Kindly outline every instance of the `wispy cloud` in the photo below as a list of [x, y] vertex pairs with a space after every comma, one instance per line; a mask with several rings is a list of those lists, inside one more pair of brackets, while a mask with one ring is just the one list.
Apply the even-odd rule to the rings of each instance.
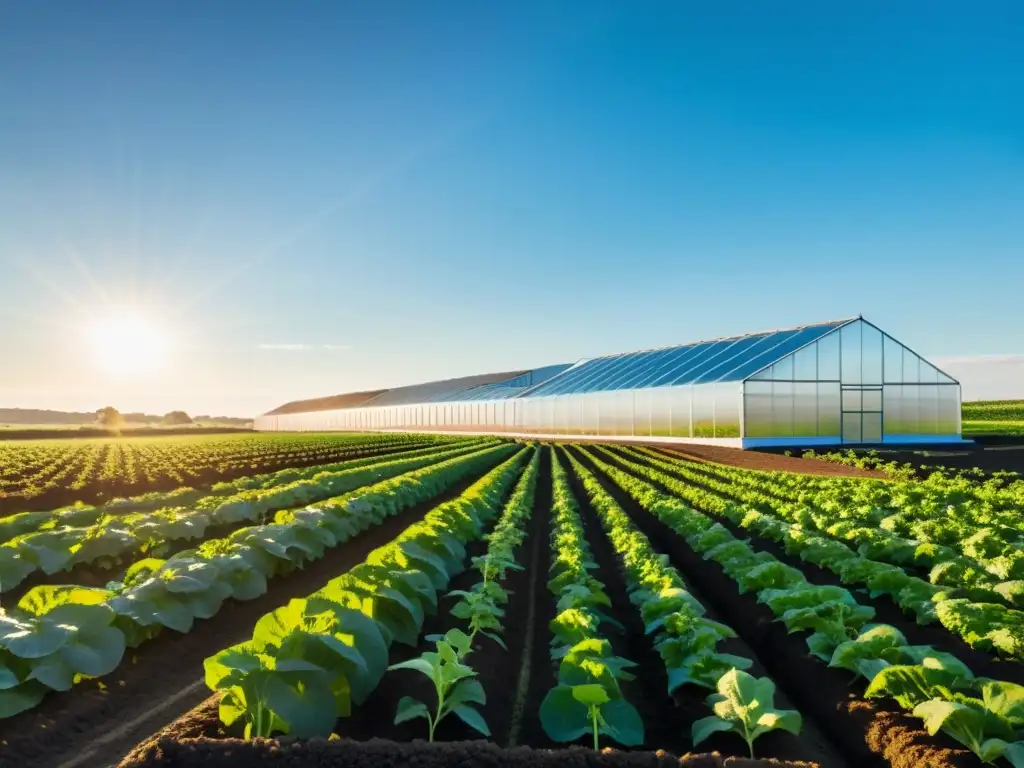
[[1024, 363], [1024, 354], [1016, 353], [1006, 353], [1004, 354], [985, 354], [950, 356], [939, 356], [932, 358], [935, 363], [940, 365], [954, 366], [984, 364], [1005, 364]]
[[284, 343], [260, 343], [257, 348], [264, 350], [281, 351], [304, 351], [312, 349], [314, 345], [306, 344]]
[[321, 349], [335, 351], [352, 349], [352, 345], [338, 344], [320, 344], [298, 343], [262, 343], [257, 345], [257, 349], [275, 351], [309, 351], [317, 349]]

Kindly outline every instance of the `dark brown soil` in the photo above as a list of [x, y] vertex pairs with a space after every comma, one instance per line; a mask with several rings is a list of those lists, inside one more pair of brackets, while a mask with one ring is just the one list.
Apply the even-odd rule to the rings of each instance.
[[[523, 576], [529, 579], [529, 571], [510, 571], [509, 587], [513, 592], [507, 605], [505, 618], [507, 651], [488, 638], [480, 638], [467, 661], [476, 671], [487, 696], [487, 703], [480, 710], [491, 731], [491, 738], [499, 743], [505, 743], [514, 711], [518, 675], [524, 650], [523, 636], [529, 611], [530, 591], [519, 584]], [[393, 724], [398, 702], [404, 696], [411, 696], [432, 706], [436, 701], [433, 685], [419, 672], [406, 670], [387, 673], [367, 700], [353, 711], [351, 717], [338, 719], [335, 732], [345, 738], [360, 740], [379, 738], [409, 741], [426, 736], [427, 722], [419, 719], [397, 725]], [[542, 455], [530, 532], [516, 556], [527, 569], [532, 568], [532, 537], [544, 534], [545, 515], [539, 514], [542, 505], [550, 511], [550, 465], [545, 450]], [[466, 621], [450, 616], [449, 611], [456, 601], [442, 597], [437, 615], [428, 617], [420, 637], [441, 634], [456, 626], [465, 628]], [[442, 721], [435, 732], [435, 738], [440, 741], [478, 740], [481, 735], [452, 715]], [[432, 648], [434, 644], [423, 641], [415, 648], [396, 644], [390, 648], [389, 663], [394, 664], [413, 658]], [[453, 579], [446, 590], [469, 590], [480, 580], [480, 573], [474, 569], [467, 569]], [[488, 541], [479, 539], [468, 546], [467, 565], [470, 558], [486, 554]]]
[[[715, 606], [722, 617], [755, 652], [780, 690], [840, 748], [852, 766], [908, 766], [916, 763], [906, 761], [925, 754], [927, 762], [915, 764], [946, 768], [977, 765], [975, 757], [944, 735], [930, 737], [920, 727], [920, 722], [906, 714], [892, 701], [866, 702], [857, 698], [850, 689], [850, 675], [840, 670], [830, 669], [808, 654], [802, 635], [789, 635], [784, 626], [776, 622], [770, 610], [757, 602], [755, 593], [740, 594], [734, 581], [725, 574], [717, 563], [705, 560], [688, 546], [684, 539], [644, 509], [602, 474], [608, 490], [658, 548], [667, 553], [686, 578]], [[594, 466], [580, 455], [587, 466]]]
[[460, 482], [433, 499], [406, 510], [327, 553], [324, 557], [289, 575], [272, 580], [268, 592], [255, 600], [244, 602], [226, 601], [215, 617], [198, 623], [193, 631], [183, 635], [169, 630], [137, 649], [128, 651], [120, 668], [101, 680], [82, 683], [67, 692], [51, 694], [40, 706], [12, 718], [0, 720], [0, 766], [60, 766], [89, 768], [114, 762], [146, 734], [203, 700], [209, 693], [202, 683], [203, 659], [221, 649], [248, 638], [259, 617], [297, 597], [304, 597], [363, 560], [373, 549], [382, 546], [440, 502], [454, 498], [479, 478], [478, 474]]
[[260, 739], [251, 741], [231, 740], [179, 740], [162, 738], [143, 749], [132, 753], [117, 768], [259, 768], [263, 766], [337, 768], [518, 768], [770, 768], [814, 768], [811, 764], [724, 757], [716, 754], [685, 755], [681, 758], [667, 753], [606, 751], [598, 752], [579, 747], [555, 750], [532, 749], [527, 747], [502, 748], [491, 742], [477, 741], [429, 744], [425, 742], [401, 743], [383, 740], [364, 742], [316, 739], [305, 741], [283, 742]]
[[780, 471], [816, 475], [857, 477], [887, 479], [887, 475], [881, 471], [861, 469], [832, 462], [794, 457], [773, 453], [718, 446], [688, 444], [679, 446], [662, 445], [652, 446], [666, 453], [675, 453], [689, 459], [724, 464], [749, 469], [771, 471]]

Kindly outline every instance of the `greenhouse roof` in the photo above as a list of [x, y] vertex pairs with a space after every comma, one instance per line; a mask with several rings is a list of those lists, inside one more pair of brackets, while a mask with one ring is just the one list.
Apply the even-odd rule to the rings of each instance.
[[433, 403], [478, 401], [721, 382], [743, 381], [785, 356], [857, 318], [847, 318], [812, 325], [766, 331], [582, 360], [576, 363], [462, 377], [407, 386], [288, 403], [267, 415], [339, 409]]
[[848, 318], [813, 325], [759, 332], [649, 350], [605, 356], [582, 361], [559, 375], [520, 393], [518, 397], [536, 397], [552, 395], [737, 381], [743, 381], [767, 366], [856, 318]]

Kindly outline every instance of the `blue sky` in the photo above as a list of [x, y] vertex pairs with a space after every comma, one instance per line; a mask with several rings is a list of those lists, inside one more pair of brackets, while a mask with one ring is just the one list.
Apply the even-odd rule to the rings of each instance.
[[[861, 313], [963, 379], [966, 397], [1024, 395], [1024, 6], [1014, 2], [935, 3], [689, 2], [309, 2], [82, 3], [67, 1], [0, 5], [0, 361], [0, 406], [94, 409], [108, 403], [127, 409], [253, 414], [294, 398], [553, 362]], [[168, 348], [161, 367], [132, 373], [99, 360], [83, 329], [126, 306], [159, 330]]]

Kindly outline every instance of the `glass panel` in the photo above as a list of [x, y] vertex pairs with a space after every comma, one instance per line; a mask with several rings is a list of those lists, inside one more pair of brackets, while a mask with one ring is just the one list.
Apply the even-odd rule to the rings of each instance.
[[816, 342], [796, 352], [793, 357], [794, 379], [801, 381], [817, 381], [817, 342]]
[[817, 341], [818, 357], [818, 379], [836, 381], [840, 379], [840, 334], [836, 332], [825, 336]]
[[955, 385], [938, 386], [938, 419], [936, 428], [937, 434], [946, 435], [960, 434], [960, 425], [959, 421], [960, 407], [959, 387]]
[[598, 434], [598, 419], [599, 421], [597, 396], [591, 395], [576, 395], [582, 404], [583, 422], [583, 434], [592, 435]]
[[862, 394], [862, 409], [865, 411], [882, 411], [882, 390], [871, 390], [864, 390]]
[[843, 413], [843, 440], [846, 442], [861, 442], [861, 414], [859, 413]]
[[714, 414], [715, 398], [714, 385], [698, 385], [691, 388], [693, 400], [692, 410], [693, 432], [693, 437], [714, 437]]
[[669, 413], [670, 401], [669, 396], [671, 391], [661, 388], [642, 390], [648, 392], [650, 396], [650, 410], [651, 436], [670, 436], [670, 417]]
[[794, 358], [790, 355], [776, 362], [773, 366], [774, 371], [772, 376], [776, 380], [784, 380], [789, 381], [794, 379]]
[[841, 404], [840, 385], [836, 383], [817, 383], [818, 395], [818, 434], [822, 436], [830, 436], [837, 437], [841, 435]]
[[615, 383], [622, 372], [627, 371], [634, 362], [645, 357], [648, 353], [632, 353], [619, 355], [611, 359], [610, 363], [595, 371], [595, 375], [577, 384], [576, 391], [604, 391], [610, 388]]
[[903, 379], [903, 346], [887, 336], [885, 336], [883, 341], [884, 361], [884, 383], [901, 383]]
[[862, 337], [861, 347], [862, 351], [862, 361], [861, 365], [862, 375], [862, 384], [882, 384], [883, 372], [883, 355], [882, 334], [878, 329], [866, 323], [860, 322]]
[[775, 332], [767, 336], [762, 344], [758, 345], [746, 355], [741, 356], [742, 360], [718, 377], [720, 381], [743, 380], [816, 338], [821, 334], [821, 328], [809, 328], [795, 331], [791, 330]]
[[[902, 399], [904, 422], [906, 429], [904, 434], [921, 434], [922, 429], [921, 420], [921, 388], [916, 385], [905, 385], [902, 390]], [[909, 355], [905, 354], [905, 359]]]
[[772, 403], [774, 436], [783, 437], [793, 437], [794, 403], [794, 383], [775, 381], [773, 385], [773, 396]]
[[648, 389], [632, 391], [634, 414], [634, 434], [637, 436], [650, 436], [651, 432], [651, 394], [652, 390]]
[[794, 414], [793, 427], [794, 435], [799, 437], [814, 436], [818, 434], [817, 423], [817, 383], [795, 383], [794, 388]]
[[643, 361], [632, 366], [628, 374], [621, 377], [617, 383], [615, 388], [634, 388], [637, 382], [658, 368], [671, 355], [677, 350], [674, 347], [650, 352]]
[[748, 437], [771, 437], [773, 428], [772, 419], [772, 382], [765, 382], [747, 381], [744, 385], [744, 435]]
[[[704, 383], [721, 380], [728, 372], [760, 352], [770, 347], [775, 343], [770, 341], [775, 334], [759, 334], [740, 339], [723, 354], [717, 357], [712, 365], [705, 370], [696, 383]], [[736, 381], [734, 377], [728, 380]]]
[[740, 400], [741, 394], [739, 385], [735, 383], [724, 383], [713, 385], [715, 389], [715, 437], [724, 438], [735, 438], [740, 436]]
[[923, 360], [922, 359], [919, 365], [920, 379], [922, 383], [928, 383], [935, 384], [938, 380], [938, 373], [935, 368]]
[[860, 390], [851, 390], [847, 389], [842, 391], [842, 411], [858, 411], [862, 410], [862, 398]]
[[902, 378], [904, 382], [911, 383], [916, 383], [920, 381], [919, 374], [919, 358], [909, 350], [904, 348], [903, 355], [903, 374]]
[[773, 378], [773, 367], [769, 367], [751, 377], [752, 380], [769, 380]]
[[939, 383], [956, 383], [955, 380], [950, 377], [944, 373], [940, 370], [936, 369], [937, 379]]
[[881, 413], [864, 413], [862, 416], [862, 441], [869, 443], [882, 443], [882, 417]]
[[669, 393], [671, 414], [671, 435], [675, 437], [691, 437], [691, 397], [692, 387], [673, 387], [665, 390]]
[[654, 386], [656, 382], [685, 360], [698, 353], [702, 346], [698, 344], [675, 348], [671, 353], [660, 360], [657, 365], [641, 377], [633, 386], [640, 387]]
[[723, 340], [699, 345], [694, 354], [679, 364], [672, 370], [665, 373], [655, 381], [653, 385], [677, 385], [689, 383], [695, 378], [694, 371], [701, 370], [703, 364], [710, 360], [720, 351], [732, 343]]
[[696, 383], [730, 359], [736, 356], [741, 349], [754, 342], [748, 339], [739, 339], [737, 340], [720, 342], [715, 349], [698, 361], [686, 372], [685, 380], [678, 383]]
[[921, 434], [933, 435], [938, 433], [939, 409], [939, 399], [938, 387], [934, 385], [922, 385], [919, 389], [919, 429]]
[[841, 336], [841, 379], [844, 384], [860, 384], [862, 380], [861, 375], [861, 337], [862, 323], [854, 322], [843, 327], [840, 332]]

